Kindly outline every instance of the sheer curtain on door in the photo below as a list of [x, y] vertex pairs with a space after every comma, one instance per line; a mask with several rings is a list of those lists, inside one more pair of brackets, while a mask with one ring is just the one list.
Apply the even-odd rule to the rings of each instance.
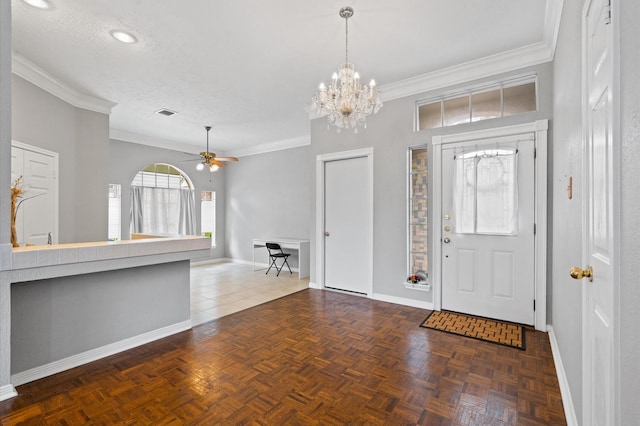
[[517, 149], [501, 149], [479, 150], [456, 155], [454, 162], [454, 213], [455, 232], [470, 234], [485, 234], [516, 235], [518, 230]]

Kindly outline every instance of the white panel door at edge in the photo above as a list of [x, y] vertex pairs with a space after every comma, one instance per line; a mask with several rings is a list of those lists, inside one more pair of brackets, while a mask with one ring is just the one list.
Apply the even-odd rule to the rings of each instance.
[[[533, 133], [487, 141], [477, 141], [447, 146], [442, 152], [442, 203], [443, 212], [441, 236], [442, 246], [442, 309], [530, 325], [534, 324], [535, 266], [534, 223], [535, 211], [534, 146]], [[454, 164], [456, 152], [459, 156], [463, 151], [474, 155], [473, 151], [494, 150], [501, 148], [513, 149], [517, 147], [518, 152], [516, 157], [517, 183], [517, 226], [513, 235], [460, 232], [456, 227], [456, 214], [454, 207]], [[478, 194], [483, 189], [478, 181]]]
[[325, 264], [324, 287], [364, 294], [368, 294], [367, 271], [369, 264], [369, 222], [368, 161], [366, 157], [359, 157], [325, 162], [325, 222], [324, 226], [325, 252]]
[[612, 87], [612, 54], [612, 24], [610, 20], [610, 4], [605, 0], [594, 0], [585, 2], [585, 12], [583, 17], [585, 61], [585, 94], [586, 104], [584, 113], [585, 141], [583, 147], [584, 181], [583, 215], [585, 222], [583, 241], [583, 268], [592, 267], [593, 280], [583, 279], [583, 387], [583, 426], [616, 425], [615, 414], [616, 372], [614, 366], [616, 355], [614, 340], [615, 315], [613, 291], [614, 267], [614, 242], [613, 209], [614, 201], [612, 111], [613, 92]]

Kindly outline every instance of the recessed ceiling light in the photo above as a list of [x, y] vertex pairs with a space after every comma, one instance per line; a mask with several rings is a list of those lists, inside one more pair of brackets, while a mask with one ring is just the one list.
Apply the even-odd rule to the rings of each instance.
[[47, 9], [51, 8], [51, 4], [46, 0], [21, 0], [25, 3], [33, 7], [40, 9]]
[[127, 32], [120, 30], [115, 30], [110, 33], [115, 39], [116, 39], [121, 42], [129, 44], [132, 44], [137, 42], [137, 38], [131, 34]]

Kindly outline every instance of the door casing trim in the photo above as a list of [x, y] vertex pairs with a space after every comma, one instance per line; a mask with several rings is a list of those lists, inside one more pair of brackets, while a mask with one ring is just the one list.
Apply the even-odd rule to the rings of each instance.
[[[536, 225], [536, 232], [534, 236], [535, 270], [535, 299], [534, 326], [536, 330], [543, 331], [547, 329], [546, 303], [547, 297], [546, 279], [547, 227], [547, 142], [548, 120], [539, 120], [534, 122], [511, 126], [447, 135], [440, 135], [432, 137], [433, 151], [433, 173], [434, 179], [440, 179], [442, 172], [442, 149], [448, 144], [491, 138], [501, 137], [533, 132], [535, 136], [536, 159], [534, 168], [535, 194], [535, 204], [534, 221]], [[432, 247], [433, 259], [433, 292], [434, 309], [441, 310], [442, 302], [442, 248], [440, 243], [442, 226], [442, 190], [441, 185], [433, 184], [433, 202], [432, 235], [430, 239], [430, 247]]]
[[346, 160], [356, 158], [367, 157], [367, 181], [368, 205], [362, 207], [368, 210], [368, 215], [369, 237], [367, 243], [368, 258], [366, 271], [363, 271], [363, 277], [366, 281], [367, 287], [367, 298], [373, 297], [373, 197], [374, 193], [373, 186], [373, 157], [374, 149], [371, 147], [360, 149], [317, 155], [316, 160], [316, 278], [316, 288], [324, 289], [324, 278], [325, 259], [324, 252], [325, 248], [324, 239], [325, 207], [325, 163], [331, 161]]

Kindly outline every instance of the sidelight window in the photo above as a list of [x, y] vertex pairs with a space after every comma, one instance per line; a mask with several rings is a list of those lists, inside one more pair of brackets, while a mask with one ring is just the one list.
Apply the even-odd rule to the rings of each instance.
[[216, 193], [213, 191], [201, 191], [201, 236], [210, 237], [212, 246], [216, 246], [216, 232], [215, 234], [216, 216], [215, 212], [216, 206]]
[[427, 183], [428, 175], [428, 151], [424, 146], [419, 148], [410, 148], [409, 153], [409, 247], [408, 249], [409, 255], [408, 275], [412, 275], [421, 272], [428, 276], [428, 187]]
[[108, 240], [113, 241], [117, 241], [121, 239], [121, 185], [117, 184], [109, 184], [108, 189]]

